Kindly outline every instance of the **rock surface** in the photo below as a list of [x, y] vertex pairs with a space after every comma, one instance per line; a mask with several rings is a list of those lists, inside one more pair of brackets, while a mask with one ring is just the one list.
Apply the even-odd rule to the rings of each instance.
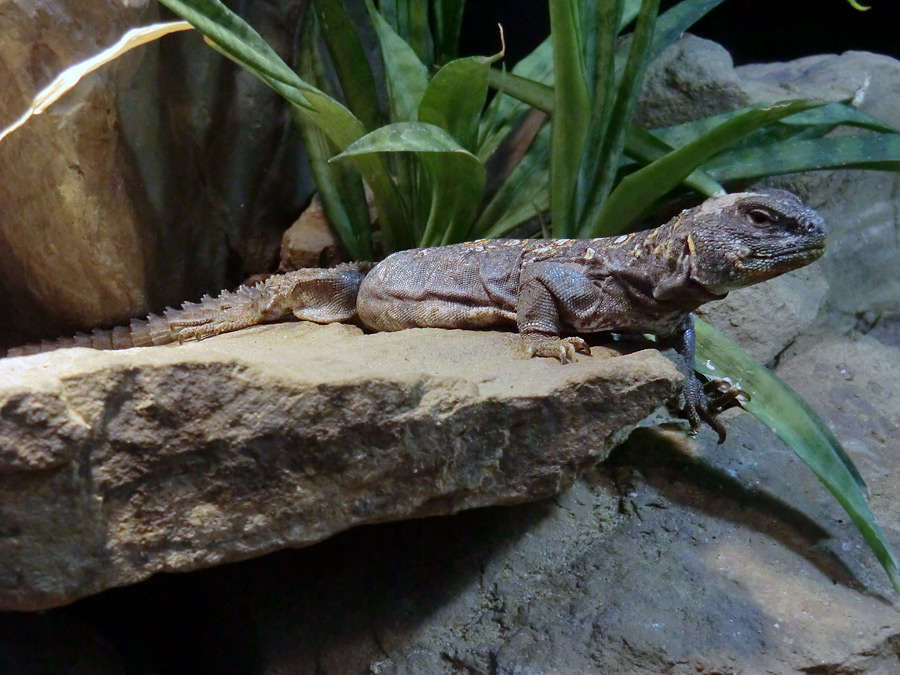
[[0, 362], [0, 608], [35, 609], [61, 604], [108, 588], [141, 580], [156, 572], [189, 570], [258, 555], [277, 549], [314, 543], [357, 524], [456, 512], [479, 506], [533, 500], [563, 491], [588, 467], [603, 459], [627, 429], [674, 396], [681, 379], [672, 363], [652, 349], [614, 359], [604, 348], [568, 368], [548, 359], [524, 359], [513, 334], [430, 330], [371, 335], [344, 325], [281, 324], [248, 330], [180, 347], [107, 352], [72, 349]]
[[[313, 547], [183, 575], [159, 575], [142, 584], [112, 591], [39, 615], [0, 615], [0, 671], [19, 675], [35, 662], [35, 644], [57, 644], [55, 652], [39, 651], [38, 663], [59, 671], [55, 654], [91, 673], [288, 672], [456, 675], [460, 673], [619, 673], [630, 675], [853, 673], [891, 675], [900, 669], [900, 607], [879, 566], [838, 504], [793, 454], [746, 414], [729, 419], [729, 439], [720, 447], [706, 430], [694, 442], [675, 432], [641, 429], [569, 490], [539, 503], [468, 511], [457, 516], [360, 527]], [[899, 330], [879, 342], [869, 337], [832, 338], [781, 365], [781, 375], [829, 420], [870, 484], [872, 507], [894, 548], [900, 546], [900, 505], [895, 497], [900, 474], [894, 446], [900, 427], [898, 382], [882, 377], [883, 370], [900, 368], [900, 349], [887, 343], [900, 338]]]

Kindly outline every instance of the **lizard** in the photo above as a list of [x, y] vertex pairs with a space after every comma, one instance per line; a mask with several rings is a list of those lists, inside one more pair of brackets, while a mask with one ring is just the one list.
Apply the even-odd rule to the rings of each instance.
[[718, 432], [720, 443], [725, 439], [725, 428], [716, 418], [717, 410], [694, 370], [694, 311], [707, 302], [724, 298], [728, 292], [767, 280], [815, 261], [823, 254], [827, 232], [823, 218], [789, 191], [768, 189], [712, 197], [656, 228], [613, 237], [586, 239], [495, 239], [400, 251], [375, 264], [345, 263], [332, 268], [299, 270], [269, 277], [266, 281], [181, 306], [120, 327], [10, 350], [8, 355], [23, 355], [70, 345], [109, 349], [177, 343], [204, 338], [258, 324], [293, 317], [318, 323], [357, 322], [370, 331], [394, 331], [416, 327], [459, 329], [518, 329], [527, 356], [556, 358], [562, 365], [591, 350], [580, 335], [597, 333], [652, 334], [660, 347], [674, 347], [684, 379], [681, 411], [695, 432], [703, 420]]

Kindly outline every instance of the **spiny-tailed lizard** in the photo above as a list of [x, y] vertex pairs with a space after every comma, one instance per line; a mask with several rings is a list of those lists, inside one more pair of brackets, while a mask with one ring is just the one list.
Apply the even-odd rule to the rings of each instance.
[[729, 291], [767, 280], [816, 260], [824, 251], [826, 229], [822, 218], [793, 194], [777, 189], [713, 197], [655, 229], [614, 237], [582, 240], [568, 239], [488, 240], [397, 252], [376, 265], [346, 264], [326, 269], [306, 269], [270, 277], [263, 283], [185, 305], [123, 327], [10, 350], [11, 357], [68, 346], [116, 349], [197, 340], [258, 324], [291, 317], [321, 323], [357, 321], [371, 331], [393, 331], [414, 327], [461, 329], [517, 328], [528, 356], [553, 357], [564, 363], [591, 351], [579, 335], [600, 332], [654, 334], [662, 345], [675, 347], [686, 379], [682, 412], [696, 430], [704, 419], [724, 437], [723, 428], [693, 369], [695, 345], [693, 311], [708, 301], [724, 298]]

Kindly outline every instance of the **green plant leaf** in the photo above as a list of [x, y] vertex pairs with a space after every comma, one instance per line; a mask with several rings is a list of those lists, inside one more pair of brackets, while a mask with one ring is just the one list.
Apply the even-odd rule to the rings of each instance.
[[432, 12], [434, 19], [434, 39], [435, 61], [439, 64], [445, 64], [455, 57], [458, 51], [458, 46], [465, 4], [465, 0], [432, 0]]
[[900, 593], [900, 572], [896, 558], [864, 496], [865, 485], [854, 465], [827, 426], [798, 395], [766, 368], [757, 363], [736, 344], [706, 322], [696, 320], [697, 346], [695, 368], [701, 373], [712, 378], [728, 377], [751, 396], [745, 408], [788, 445], [797, 455], [810, 468], [844, 508], [885, 570], [895, 591]]
[[517, 163], [480, 213], [473, 230], [478, 238], [491, 238], [503, 236], [519, 225], [546, 212], [549, 207], [549, 178], [547, 170], [550, 131], [549, 124], [544, 124], [535, 136], [524, 156]]
[[[645, 164], [649, 164], [672, 152], [673, 148], [660, 140], [650, 132], [633, 125], [629, 128], [625, 141], [625, 150], [627, 154]], [[723, 186], [709, 173], [700, 169], [696, 169], [682, 181], [687, 186], [706, 196], [711, 196], [725, 193]]]
[[[211, 46], [228, 58], [242, 66], [293, 104], [295, 112], [319, 127], [338, 150], [343, 149], [365, 134], [365, 129], [358, 119], [340, 103], [323, 92], [300, 79], [277, 55], [248, 24], [217, 0], [160, 0], [165, 5], [188, 21], [212, 41]], [[408, 247], [408, 223], [405, 204], [382, 157], [360, 158], [355, 166], [372, 189], [381, 227], [382, 243], [386, 250]]]
[[308, 109], [312, 107], [304, 95], [313, 89], [303, 82], [260, 36], [257, 32], [217, 0], [160, 0], [163, 4], [187, 21], [213, 42], [213, 48], [247, 69], [293, 104]]
[[[821, 135], [841, 124], [886, 133], [895, 133], [896, 129], [844, 102], [833, 102], [785, 117], [774, 124], [754, 132], [740, 142], [745, 146], [760, 145], [773, 140], [782, 140], [798, 133], [798, 127], [818, 129]], [[673, 147], [679, 147], [688, 143], [718, 126], [759, 106], [748, 106], [737, 110], [670, 127], [651, 130], [653, 134]]]
[[320, 23], [327, 28], [320, 33], [325, 39], [347, 106], [362, 123], [366, 129], [372, 130], [381, 123], [375, 80], [359, 36], [341, 0], [313, 0]]
[[800, 100], [753, 107], [745, 112], [732, 118], [650, 164], [626, 176], [611, 194], [593, 222], [587, 222], [579, 237], [608, 236], [626, 231], [632, 223], [651, 208], [654, 202], [670, 191], [707, 159], [755, 130], [791, 114], [823, 104], [818, 102]]
[[418, 121], [439, 126], [447, 131], [462, 145], [473, 152], [477, 151], [479, 124], [488, 89], [488, 72], [492, 63], [501, 58], [502, 54], [498, 54], [492, 57], [470, 57], [457, 59], [448, 63], [437, 72], [428, 84], [418, 110]]
[[405, 122], [416, 121], [417, 112], [428, 83], [428, 74], [427, 69], [414, 50], [391, 26], [375, 8], [371, 0], [364, 0], [374, 26], [385, 68], [385, 75], [391, 112], [392, 122]]
[[[371, 239], [371, 225], [362, 182], [359, 175], [351, 166], [330, 164], [328, 160], [336, 151], [334, 144], [329, 141], [325, 133], [307, 117], [298, 113], [294, 108], [294, 119], [300, 129], [310, 168], [328, 221], [340, 238], [351, 257], [356, 260], [374, 260], [374, 252]], [[314, 12], [308, 10], [305, 15], [298, 59], [298, 72], [304, 79], [326, 88], [328, 83], [319, 48], [319, 23]]]
[[592, 129], [599, 125], [604, 131], [602, 138], [593, 133], [589, 137], [591, 142], [602, 142], [599, 147], [585, 147], [578, 179], [579, 193], [576, 200], [577, 223], [572, 223], [569, 233], [585, 232], [591, 222], [597, 221], [612, 189], [621, 161], [627, 130], [631, 126], [635, 108], [648, 61], [648, 55], [659, 8], [659, 0], [643, 0], [628, 53], [628, 59], [617, 89], [614, 103], [609, 110], [609, 120], [591, 119]]
[[420, 246], [435, 246], [464, 240], [473, 223], [473, 215], [483, 195], [486, 174], [483, 164], [443, 129], [434, 125], [417, 122], [405, 122], [387, 125], [373, 131], [357, 141], [331, 160], [349, 159], [355, 161], [375, 153], [415, 153], [426, 167], [430, 178], [432, 199], [429, 217]]
[[704, 170], [721, 182], [757, 178], [781, 174], [824, 169], [871, 169], [900, 171], [900, 134], [884, 134], [875, 136], [845, 137], [834, 137], [805, 140], [794, 140], [753, 148], [748, 148], [722, 153], [702, 165]]
[[576, 188], [581, 156], [589, 126], [591, 105], [586, 82], [580, 28], [580, 15], [581, 3], [577, 0], [549, 0], [554, 77], [554, 111], [551, 128], [550, 167], [552, 226], [554, 235], [559, 237], [566, 236], [574, 226]]
[[660, 53], [677, 40], [695, 23], [725, 0], [683, 0], [662, 14], [657, 21], [648, 55], [649, 61], [655, 59]]

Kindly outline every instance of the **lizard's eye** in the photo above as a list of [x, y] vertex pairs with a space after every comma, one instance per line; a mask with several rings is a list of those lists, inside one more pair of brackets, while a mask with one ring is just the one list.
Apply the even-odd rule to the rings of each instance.
[[776, 218], [772, 213], [767, 210], [759, 208], [754, 208], [749, 211], [748, 214], [751, 220], [757, 225], [766, 225], [775, 222]]

